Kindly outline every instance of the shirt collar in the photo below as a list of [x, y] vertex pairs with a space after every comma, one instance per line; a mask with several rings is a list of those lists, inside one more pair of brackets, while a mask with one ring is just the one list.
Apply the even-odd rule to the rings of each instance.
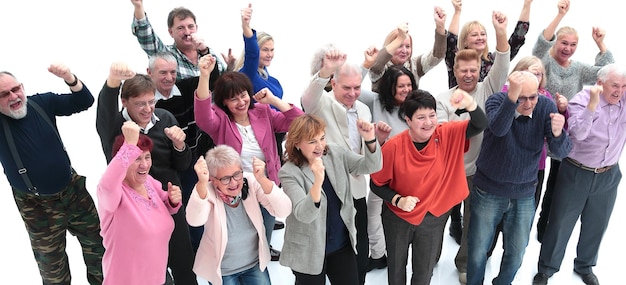
[[[145, 134], [147, 134], [152, 127], [156, 124], [156, 122], [160, 120], [156, 115], [156, 114], [153, 113], [150, 121], [145, 128], [141, 128], [141, 132]], [[128, 113], [126, 108], [125, 107], [122, 111], [122, 115], [125, 120], [128, 121], [133, 121]]]
[[172, 98], [173, 97], [178, 96], [182, 96], [181, 92], [180, 91], [176, 85], [175, 84], [170, 92], [170, 96], [168, 97], [165, 96], [157, 89], [155, 93], [155, 101], [163, 100], [167, 100]]

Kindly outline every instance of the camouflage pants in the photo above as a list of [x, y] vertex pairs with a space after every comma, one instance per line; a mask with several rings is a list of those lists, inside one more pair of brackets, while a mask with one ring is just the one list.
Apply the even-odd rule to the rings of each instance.
[[51, 284], [70, 284], [71, 278], [68, 258], [65, 250], [66, 246], [66, 231], [77, 237], [82, 247], [83, 257], [87, 270], [87, 277], [90, 284], [102, 284], [103, 279], [102, 266], [102, 258], [104, 251], [100, 234], [99, 218], [92, 198], [85, 187], [86, 178], [74, 173], [70, 184], [57, 194], [39, 196], [13, 189], [13, 196], [30, 238], [32, 248], [44, 285]]

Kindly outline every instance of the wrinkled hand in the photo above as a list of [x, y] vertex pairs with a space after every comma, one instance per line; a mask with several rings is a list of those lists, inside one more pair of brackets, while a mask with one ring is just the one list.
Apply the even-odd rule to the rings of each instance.
[[109, 77], [109, 78], [117, 81], [121, 81], [129, 79], [134, 77], [136, 73], [125, 63], [121, 62], [113, 62], [110, 68]]
[[514, 102], [517, 102], [517, 98], [518, 99], [521, 92], [524, 80], [524, 77], [521, 71], [515, 71], [510, 74], [508, 78], [509, 84], [508, 91], [507, 91], [509, 99]]
[[164, 131], [166, 135], [173, 143], [176, 148], [180, 150], [184, 148], [186, 135], [183, 130], [179, 127], [175, 125], [164, 129]]
[[63, 79], [67, 82], [73, 82], [74, 80], [74, 76], [66, 65], [57, 63], [53, 64], [52, 64], [48, 67], [48, 71], [58, 77]]
[[392, 130], [391, 126], [385, 122], [381, 121], [380, 121], [375, 124], [375, 135], [380, 144], [383, 144], [388, 138]]
[[318, 181], [323, 182], [325, 174], [325, 167], [323, 163], [323, 161], [320, 157], [316, 157], [310, 167], [310, 168], [315, 177], [315, 180]]
[[603, 43], [606, 34], [605, 30], [598, 27], [593, 27], [592, 30], [592, 36], [594, 40], [597, 44]]
[[373, 124], [362, 119], [358, 119], [356, 123], [357, 125], [357, 129], [362, 138], [366, 141], [369, 141], [375, 138], [375, 127]]
[[204, 160], [204, 156], [200, 156], [194, 166], [194, 169], [200, 182], [208, 182], [209, 180], [209, 172], [207, 164], [205, 158]]
[[409, 212], [410, 212], [415, 208], [416, 204], [421, 201], [416, 197], [412, 196], [404, 196], [406, 197], [401, 197], [399, 201], [398, 202], [398, 207], [404, 211]]
[[569, 11], [570, 5], [570, 0], [560, 0], [557, 5], [559, 13], [560, 14], [565, 14]]
[[272, 104], [277, 97], [266, 87], [256, 92], [258, 93], [254, 94], [253, 99], [257, 102], [264, 104]]
[[398, 37], [403, 40], [407, 38], [408, 36], [409, 31], [409, 27], [408, 22], [401, 22], [397, 27], [397, 29]]
[[443, 27], [445, 26], [446, 18], [446, 14], [444, 9], [440, 7], [436, 6], [434, 8], [434, 17], [435, 23], [437, 27]]
[[[326, 52], [323, 61], [322, 70], [324, 73], [328, 73], [328, 76], [332, 75], [334, 72], [346, 62], [347, 56], [346, 54], [336, 49], [331, 49]], [[323, 77], [326, 78], [328, 77]]]
[[134, 122], [130, 120], [124, 122], [121, 128], [122, 132], [122, 133], [127, 144], [133, 145], [137, 145], [139, 138], [140, 131], [140, 127]]
[[266, 163], [263, 161], [255, 157], [253, 157], [252, 161], [252, 165], [253, 173], [257, 181], [259, 181], [267, 176], [265, 176], [265, 171]]
[[210, 76], [210, 74], [213, 70], [214, 69], [216, 64], [216, 60], [214, 56], [210, 54], [208, 54], [203, 56], [199, 59], [198, 66], [202, 77]]
[[555, 100], [557, 107], [557, 108], [560, 113], [564, 113], [567, 109], [568, 103], [568, 99], [564, 96], [560, 94], [557, 91], [556, 95]]
[[550, 114], [551, 122], [551, 127], [554, 137], [559, 137], [562, 133], [565, 122], [565, 117], [562, 115], [558, 113], [552, 113]]
[[369, 46], [364, 52], [364, 61], [363, 66], [368, 69], [374, 64], [379, 53], [379, 50], [374, 46]]
[[182, 193], [179, 186], [174, 185], [170, 182], [168, 182], [168, 195], [170, 203], [173, 206], [177, 206], [182, 200]]

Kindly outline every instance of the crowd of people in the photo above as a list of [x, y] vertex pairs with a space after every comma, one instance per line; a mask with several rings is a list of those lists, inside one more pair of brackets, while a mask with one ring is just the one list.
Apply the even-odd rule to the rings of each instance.
[[[219, 55], [198, 35], [195, 13], [184, 7], [173, 8], [167, 18], [168, 32], [175, 43], [168, 45], [157, 35], [146, 15], [143, 0], [130, 0], [133, 7], [132, 33], [149, 59], [145, 74], [133, 71], [126, 62], [113, 62], [97, 98], [67, 65], [53, 63], [47, 70], [65, 82], [71, 91], [65, 94], [45, 93], [27, 96], [18, 78], [8, 71], [0, 71], [0, 122], [4, 139], [0, 139], [0, 158], [18, 210], [26, 228], [43, 284], [70, 284], [71, 278], [65, 240], [67, 230], [80, 241], [89, 284], [198, 284], [198, 276], [214, 285], [271, 284], [269, 263], [275, 261], [291, 270], [298, 285], [348, 284], [364, 285], [368, 271], [386, 268], [388, 285], [429, 284], [443, 250], [445, 226], [450, 218], [449, 233], [459, 245], [454, 261], [460, 284], [511, 284], [522, 264], [537, 212], [537, 240], [542, 244], [532, 285], [544, 285], [559, 271], [576, 222], [581, 221], [574, 271], [586, 285], [600, 284], [593, 270], [599, 259], [598, 252], [614, 206], [621, 177], [618, 163], [626, 142], [626, 67], [616, 63], [604, 40], [605, 30], [593, 26], [592, 37], [599, 50], [594, 63], [572, 60], [580, 39], [575, 28], [559, 25], [570, 9], [570, 0], [558, 0], [556, 17], [540, 32], [530, 55], [519, 54], [529, 30], [532, 0], [525, 0], [513, 33], [507, 38], [508, 16], [495, 10], [489, 19], [497, 37], [494, 51], [487, 46], [486, 26], [479, 21], [460, 22], [463, 0], [451, 0], [454, 11], [446, 31], [447, 13], [440, 7], [434, 7], [435, 36], [432, 50], [415, 55], [408, 23], [401, 23], [389, 33], [381, 47], [365, 47], [360, 64], [333, 43], [324, 44], [312, 55], [310, 80], [295, 105], [286, 101], [280, 81], [268, 72], [274, 56], [274, 37], [252, 28], [253, 4], [240, 9], [243, 52], [237, 59], [230, 51]], [[98, 183], [94, 202], [81, 175], [74, 169], [57, 128], [57, 118], [88, 110], [96, 102], [96, 127], [107, 166]], [[420, 88], [420, 81], [439, 65], [447, 65], [448, 85], [437, 95]], [[503, 256], [494, 280], [484, 280], [487, 262], [502, 234]], [[285, 227], [283, 248], [272, 247], [272, 231]], [[548, 156], [550, 162], [545, 194], [543, 186]], [[363, 88], [365, 79], [371, 81], [371, 89]]]

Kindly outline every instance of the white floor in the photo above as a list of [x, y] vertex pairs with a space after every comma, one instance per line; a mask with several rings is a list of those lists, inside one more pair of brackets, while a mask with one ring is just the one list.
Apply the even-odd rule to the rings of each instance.
[[[0, 239], [0, 268], [4, 268], [3, 273], [0, 277], [2, 284], [41, 284], [37, 267], [30, 248], [28, 238], [8, 187], [0, 187], [0, 205], [3, 216], [2, 228], [4, 233]], [[611, 222], [603, 241], [598, 263], [594, 270], [602, 284], [624, 284], [622, 258], [626, 251], [620, 232], [624, 231], [619, 227], [626, 217], [624, 196], [620, 194], [616, 203]], [[431, 284], [439, 284], [443, 285], [458, 284], [457, 274], [454, 264], [454, 259], [458, 246], [448, 234], [446, 229], [443, 251], [440, 262], [435, 269]], [[536, 266], [540, 245], [535, 238], [536, 234], [534, 227], [531, 233], [531, 239], [526, 251], [524, 262], [517, 275], [514, 284], [532, 284], [532, 278], [536, 272]], [[560, 272], [556, 274], [549, 280], [549, 284], [583, 284], [579, 277], [573, 273], [573, 260], [575, 256], [575, 244], [577, 240], [578, 226], [571, 240]], [[74, 284], [87, 284], [80, 249], [78, 243], [74, 237], [68, 235], [67, 251], [70, 259], [70, 264], [73, 275]], [[271, 262], [269, 269], [273, 285], [294, 285], [294, 277], [290, 270], [276, 262]], [[497, 273], [502, 252], [500, 243], [489, 260], [485, 280], [491, 280]], [[387, 284], [387, 271], [382, 269], [373, 271], [367, 274], [366, 284]], [[272, 245], [277, 248], [282, 248], [284, 230], [274, 231]], [[7, 181], [0, 181], [0, 186], [4, 186]], [[203, 279], [199, 278], [200, 284], [206, 284]], [[624, 189], [623, 185], [620, 190]]]

